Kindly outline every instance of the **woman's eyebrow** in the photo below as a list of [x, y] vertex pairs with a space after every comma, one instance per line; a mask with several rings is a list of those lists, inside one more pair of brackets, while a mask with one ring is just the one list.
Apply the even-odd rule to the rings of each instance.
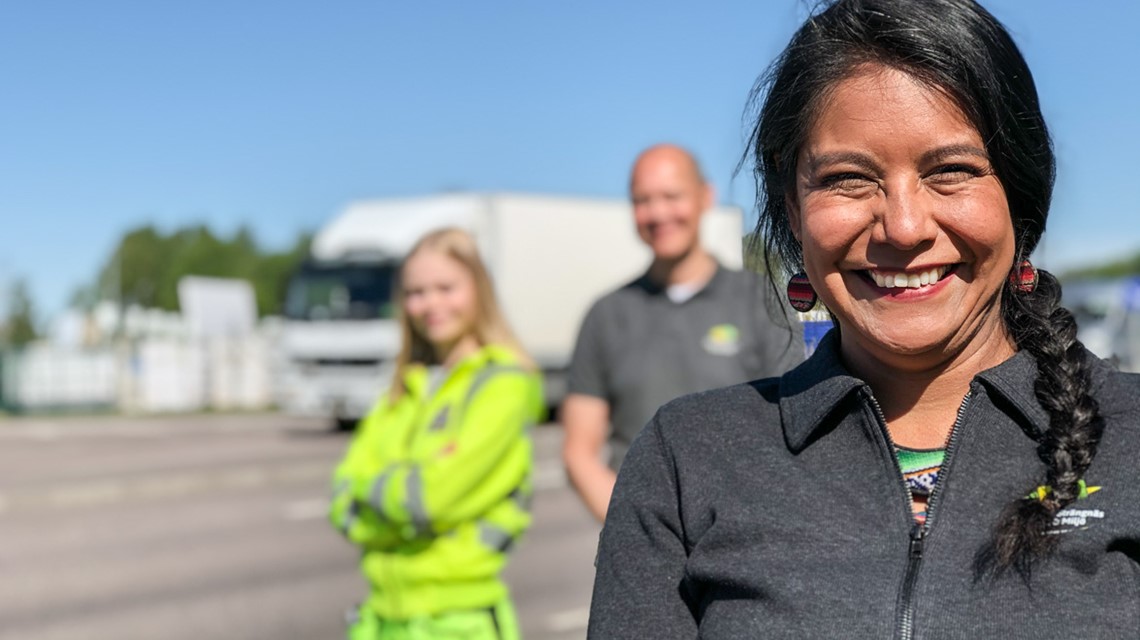
[[989, 161], [988, 153], [983, 149], [970, 144], [954, 144], [940, 147], [928, 151], [922, 155], [921, 159], [923, 163], [931, 163], [951, 157], [965, 155], [969, 155], [977, 157], [984, 160]]
[[812, 172], [816, 172], [821, 168], [826, 166], [838, 164], [850, 164], [870, 172], [878, 172], [880, 167], [868, 156], [859, 152], [849, 151], [842, 151], [840, 152], [832, 152], [815, 155], [810, 153], [807, 159], [809, 168]]

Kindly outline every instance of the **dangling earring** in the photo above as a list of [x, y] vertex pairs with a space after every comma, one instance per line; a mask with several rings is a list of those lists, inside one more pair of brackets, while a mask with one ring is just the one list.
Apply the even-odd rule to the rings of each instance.
[[787, 285], [787, 298], [792, 308], [802, 313], [810, 311], [816, 304], [818, 297], [806, 274], [801, 271], [791, 277]]
[[1026, 294], [1031, 293], [1035, 290], [1038, 282], [1038, 270], [1027, 260], [1023, 260], [1010, 271], [1009, 278], [1009, 282], [1017, 292]]

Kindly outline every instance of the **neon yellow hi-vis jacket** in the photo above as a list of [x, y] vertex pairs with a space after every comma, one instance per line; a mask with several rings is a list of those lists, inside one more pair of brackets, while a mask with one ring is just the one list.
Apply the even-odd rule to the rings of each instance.
[[344, 458], [334, 473], [330, 520], [350, 541], [362, 547], [362, 571], [372, 587], [367, 604], [383, 619], [400, 620], [452, 610], [492, 607], [508, 594], [498, 576], [506, 562], [507, 550], [529, 525], [532, 455], [529, 428], [543, 418], [544, 407], [540, 376], [521, 367], [516, 356], [506, 348], [488, 345], [455, 365], [433, 392], [427, 369], [414, 365], [405, 376], [406, 393], [393, 405], [385, 395], [360, 425]]

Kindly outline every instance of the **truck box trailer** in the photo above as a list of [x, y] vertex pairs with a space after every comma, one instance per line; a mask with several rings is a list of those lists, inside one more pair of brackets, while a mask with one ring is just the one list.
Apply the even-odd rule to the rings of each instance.
[[[400, 341], [393, 296], [398, 265], [415, 242], [427, 232], [450, 225], [472, 232], [495, 283], [498, 299], [519, 340], [545, 371], [548, 401], [553, 406], [565, 391], [565, 375], [582, 318], [596, 298], [638, 276], [647, 268], [652, 255], [636, 234], [629, 201], [507, 193], [462, 193], [413, 198], [353, 202], [314, 236], [310, 258], [292, 278], [287, 295], [282, 343], [287, 370], [279, 402], [286, 410], [303, 414], [324, 414], [346, 424], [362, 416], [388, 384]], [[733, 269], [742, 267], [742, 212], [736, 207], [716, 207], [702, 219], [702, 242], [723, 265]]]

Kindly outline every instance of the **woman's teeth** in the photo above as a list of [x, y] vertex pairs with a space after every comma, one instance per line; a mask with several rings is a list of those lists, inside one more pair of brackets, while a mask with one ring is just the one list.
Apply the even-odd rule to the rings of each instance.
[[944, 265], [920, 272], [907, 274], [903, 273], [882, 273], [871, 270], [867, 271], [879, 288], [917, 288], [938, 282], [950, 269], [951, 265]]

